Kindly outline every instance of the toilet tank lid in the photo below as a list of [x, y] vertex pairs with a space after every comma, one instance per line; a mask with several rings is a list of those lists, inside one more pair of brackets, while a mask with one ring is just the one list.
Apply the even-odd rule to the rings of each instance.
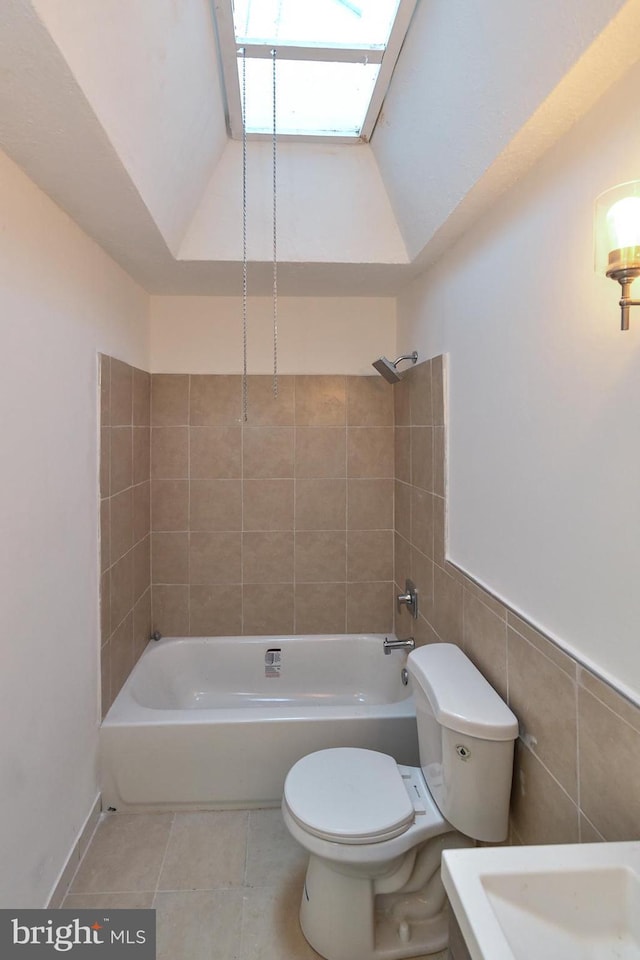
[[407, 668], [415, 683], [421, 687], [430, 703], [437, 721], [443, 726], [452, 730], [486, 740], [512, 740], [518, 736], [518, 722], [511, 710], [482, 674], [458, 647], [452, 644], [441, 643], [422, 646], [409, 654]]

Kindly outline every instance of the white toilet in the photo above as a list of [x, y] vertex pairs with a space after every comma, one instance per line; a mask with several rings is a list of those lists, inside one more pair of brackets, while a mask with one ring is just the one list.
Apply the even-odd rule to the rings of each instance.
[[519, 724], [510, 709], [460, 649], [452, 644], [432, 644], [411, 652], [406, 665], [411, 678], [416, 706], [420, 767], [402, 767], [386, 754], [358, 748], [335, 748], [310, 754], [294, 764], [286, 778], [282, 806], [284, 820], [291, 834], [310, 854], [300, 910], [301, 928], [310, 945], [327, 960], [390, 960], [442, 951], [448, 944], [447, 898], [439, 875], [442, 849], [474, 845], [475, 841], [502, 842], [507, 836], [514, 744]]

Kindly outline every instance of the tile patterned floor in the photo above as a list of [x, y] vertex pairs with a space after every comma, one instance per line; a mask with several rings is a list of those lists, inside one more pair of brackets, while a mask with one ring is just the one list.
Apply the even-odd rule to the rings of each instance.
[[[319, 955], [306, 943], [298, 925], [298, 910], [308, 855], [293, 840], [285, 828], [279, 808], [208, 812], [104, 815], [61, 905], [65, 908], [156, 908], [157, 960], [318, 960]], [[446, 953], [429, 956], [428, 960], [444, 960]]]
[[157, 960], [317, 960], [318, 956], [305, 941], [299, 929], [297, 916], [307, 857], [286, 831], [279, 810], [267, 810], [150, 814], [107, 814], [101, 821], [63, 903], [64, 908], [114, 908], [155, 907], [157, 923]]

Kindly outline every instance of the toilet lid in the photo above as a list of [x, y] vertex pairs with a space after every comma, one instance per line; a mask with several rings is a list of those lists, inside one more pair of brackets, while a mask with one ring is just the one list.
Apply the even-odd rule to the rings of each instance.
[[388, 755], [360, 748], [335, 748], [316, 752], [304, 757], [293, 766], [285, 780], [284, 799], [290, 814], [304, 830], [321, 838], [347, 844], [379, 842], [400, 835], [410, 826], [414, 819], [414, 809], [395, 761]]

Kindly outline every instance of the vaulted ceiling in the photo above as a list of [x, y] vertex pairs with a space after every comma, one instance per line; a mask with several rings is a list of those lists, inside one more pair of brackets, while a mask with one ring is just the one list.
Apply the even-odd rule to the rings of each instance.
[[[637, 60], [640, 36], [640, 0], [477, 0], [419, 0], [379, 121], [369, 145], [281, 143], [278, 150], [279, 289], [283, 295], [390, 295], [436, 258]], [[233, 295], [241, 289], [241, 147], [228, 137], [216, 34], [210, 0], [0, 0], [0, 144], [63, 209], [145, 288], [152, 293]], [[271, 152], [267, 143], [248, 143], [248, 246], [251, 294], [267, 293], [271, 288]]]

